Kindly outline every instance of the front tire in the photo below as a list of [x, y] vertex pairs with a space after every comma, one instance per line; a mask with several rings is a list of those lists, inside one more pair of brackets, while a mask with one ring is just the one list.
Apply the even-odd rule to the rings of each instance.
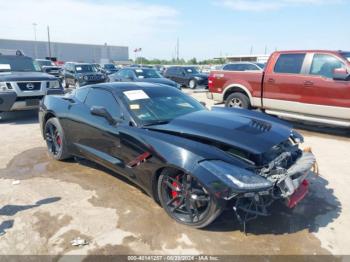
[[213, 194], [207, 191], [199, 182], [196, 178], [177, 170], [164, 170], [158, 180], [158, 196], [162, 206], [169, 216], [178, 222], [195, 228], [204, 228], [213, 222], [222, 212], [225, 206], [224, 201], [219, 199]]
[[195, 79], [191, 79], [188, 84], [188, 87], [191, 89], [195, 89], [197, 85], [197, 81]]
[[79, 81], [75, 81], [75, 89], [79, 89], [81, 87]]
[[69, 86], [67, 83], [66, 79], [64, 77], [62, 80], [62, 85], [64, 88], [68, 88]]
[[225, 102], [225, 106], [228, 107], [237, 108], [250, 109], [251, 106], [250, 103], [249, 99], [245, 94], [241, 93], [231, 93], [227, 98]]
[[63, 129], [58, 119], [56, 118], [50, 118], [45, 124], [44, 130], [45, 138], [49, 153], [54, 159], [59, 160], [64, 160], [70, 158], [71, 156], [68, 151], [67, 146], [67, 144]]

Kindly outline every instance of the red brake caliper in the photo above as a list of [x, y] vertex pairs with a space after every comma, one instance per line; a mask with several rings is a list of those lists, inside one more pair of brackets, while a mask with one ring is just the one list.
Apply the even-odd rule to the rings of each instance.
[[62, 141], [60, 137], [61, 136], [57, 136], [56, 141], [59, 146], [61, 146]]
[[[171, 195], [173, 199], [177, 197], [179, 193], [177, 191], [173, 190], [171, 190]], [[181, 186], [175, 181], [173, 181], [172, 184], [175, 188], [179, 188]], [[179, 180], [179, 176], [180, 178], [179, 174], [177, 177], [176, 175], [176, 180]], [[175, 203], [177, 204], [179, 201], [180, 200], [176, 200]]]

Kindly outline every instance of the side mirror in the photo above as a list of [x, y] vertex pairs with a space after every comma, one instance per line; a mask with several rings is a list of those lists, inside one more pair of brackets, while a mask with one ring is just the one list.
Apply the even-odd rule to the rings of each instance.
[[348, 80], [349, 78], [349, 74], [346, 69], [347, 68], [336, 68], [335, 70], [334, 68], [333, 75], [333, 79], [336, 80]]
[[186, 72], [182, 71], [182, 75], [185, 76], [186, 76]]
[[121, 119], [117, 119], [112, 117], [112, 115], [108, 112], [106, 108], [99, 106], [92, 106], [90, 110], [90, 112], [91, 114], [96, 116], [103, 117], [107, 120], [110, 125], [116, 125], [117, 123], [122, 121]]
[[205, 107], [206, 107], [206, 103], [202, 101], [198, 102], [203, 105]]

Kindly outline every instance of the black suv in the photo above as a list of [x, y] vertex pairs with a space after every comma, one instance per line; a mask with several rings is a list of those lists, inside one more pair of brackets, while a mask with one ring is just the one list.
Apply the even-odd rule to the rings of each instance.
[[188, 87], [192, 89], [196, 88], [198, 86], [208, 87], [208, 75], [206, 74], [199, 73], [197, 69], [193, 67], [173, 66], [168, 68], [167, 68], [164, 74], [165, 77], [174, 81], [180, 84], [180, 85]]
[[43, 72], [50, 74], [59, 78], [61, 78], [61, 71], [62, 69], [58, 66], [54, 64], [51, 60], [43, 59], [35, 59], [36, 62], [39, 66]]
[[175, 82], [171, 80], [164, 78], [159, 72], [152, 68], [141, 67], [139, 68], [135, 68], [129, 67], [131, 68], [124, 68], [118, 71], [117, 73], [109, 75], [110, 82], [147, 82], [161, 84], [171, 86], [176, 88], [181, 89], [181, 86]]
[[76, 88], [78, 88], [85, 85], [99, 83], [106, 82], [106, 77], [104, 73], [99, 72], [97, 68], [92, 64], [86, 63], [82, 63], [68, 62], [64, 64], [64, 69], [62, 73], [63, 77], [62, 84], [65, 88], [67, 88], [71, 85], [72, 85]]
[[26, 110], [38, 108], [41, 98], [49, 94], [64, 94], [63, 89], [58, 79], [55, 77], [46, 73], [41, 72], [40, 68], [36, 62], [30, 57], [24, 56], [22, 52], [18, 50], [16, 51], [10, 50], [0, 50], [0, 112], [20, 110]]
[[101, 67], [104, 72], [108, 75], [113, 74], [117, 72], [118, 72], [118, 68], [113, 64], [111, 63], [107, 63], [109, 64], [102, 64]]

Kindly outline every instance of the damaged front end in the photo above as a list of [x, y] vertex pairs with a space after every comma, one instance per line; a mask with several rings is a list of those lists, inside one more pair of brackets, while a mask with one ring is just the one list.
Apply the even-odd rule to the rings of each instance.
[[[244, 231], [246, 222], [261, 216], [269, 216], [268, 207], [276, 200], [283, 201], [289, 208], [293, 208], [304, 198], [308, 191], [308, 182], [305, 178], [316, 162], [314, 155], [310, 152], [304, 152], [299, 147], [299, 143], [303, 142], [302, 136], [293, 131], [289, 139], [275, 146], [268, 151], [258, 156], [251, 156], [245, 160], [251, 163], [252, 168], [237, 168], [218, 160], [212, 161], [203, 161], [201, 165], [229, 185], [231, 190], [224, 198], [233, 201], [233, 208], [239, 221], [244, 225]], [[229, 153], [233, 150], [224, 150]], [[240, 154], [241, 158], [245, 154]]]

